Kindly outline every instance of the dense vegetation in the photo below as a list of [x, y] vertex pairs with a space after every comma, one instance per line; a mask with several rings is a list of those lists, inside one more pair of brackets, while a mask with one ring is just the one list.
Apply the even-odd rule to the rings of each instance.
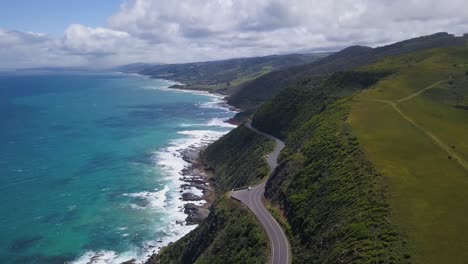
[[[279, 167], [267, 182], [266, 196], [284, 215], [293, 252], [293, 263], [464, 263], [468, 257], [468, 224], [467, 220], [468, 204], [468, 122], [468, 47], [462, 47], [466, 38], [456, 38], [444, 33], [377, 48], [353, 47], [296, 71], [299, 67], [290, 70], [300, 74], [286, 75], [289, 87], [278, 87], [271, 73], [257, 79], [254, 83], [268, 76], [273, 92], [264, 87], [251, 90], [249, 95], [260, 103], [271, 95], [263, 96], [271, 92], [278, 95], [255, 111], [252, 126], [285, 140], [286, 146], [281, 155]], [[266, 173], [256, 166], [265, 166], [259, 155], [271, 148], [270, 143], [241, 126], [211, 146], [204, 155], [205, 162], [217, 172], [215, 179], [222, 191], [257, 180]], [[242, 248], [236, 243], [229, 246], [227, 241], [218, 245], [216, 255], [223, 256], [227, 262], [230, 256], [238, 257]], [[162, 252], [162, 256], [177, 258], [176, 252], [186, 247], [190, 251], [187, 237], [198, 236], [196, 231]], [[211, 249], [216, 239], [209, 238], [209, 243], [200, 247], [210, 262], [220, 261]], [[243, 230], [236, 221], [225, 226], [238, 237], [236, 230]], [[358, 54], [365, 58], [349, 65], [334, 65], [345, 63]], [[209, 237], [212, 232], [221, 239], [219, 231], [204, 228], [203, 235]], [[348, 71], [348, 67], [376, 61], [377, 62]], [[219, 203], [214, 205], [212, 215], [220, 208]], [[433, 47], [460, 46], [458, 47], [427, 49]], [[200, 256], [204, 255], [193, 251], [189, 254]], [[244, 255], [250, 256], [250, 247]], [[250, 233], [245, 239], [252, 240]]]
[[212, 207], [212, 211], [206, 220], [193, 231], [183, 238], [161, 250], [160, 254], [154, 256], [146, 263], [151, 264], [190, 264], [194, 263], [201, 264], [232, 264], [241, 263], [264, 264], [269, 256], [267, 241], [260, 226], [253, 215], [249, 213], [247, 208], [227, 197], [223, 196]]
[[152, 257], [147, 263], [152, 264], [159, 263], [164, 264], [221, 263], [226, 264], [243, 263], [264, 264], [268, 258], [269, 254], [266, 237], [260, 225], [252, 214], [241, 204], [227, 197], [222, 193], [232, 188], [251, 184], [265, 177], [268, 172], [268, 168], [263, 156], [273, 148], [273, 142], [243, 126], [239, 126], [221, 139], [209, 146], [202, 156], [203, 160], [214, 170], [214, 179], [219, 198], [212, 205], [210, 214], [200, 226], [183, 238], [163, 249], [159, 254]]
[[242, 85], [272, 71], [303, 64], [309, 63], [329, 54], [327, 53], [317, 53], [313, 54], [302, 54], [276, 55], [261, 57], [231, 59], [227, 60], [177, 64], [164, 64], [156, 65], [134, 64], [120, 67], [121, 69], [136, 72], [157, 78], [169, 79], [185, 84], [178, 88], [197, 89], [215, 91], [219, 93], [231, 93]]
[[[336, 73], [329, 76], [309, 78], [283, 91], [271, 101], [263, 105], [254, 116], [253, 125], [285, 139], [287, 148], [283, 151], [280, 167], [267, 184], [267, 196], [282, 208], [291, 229], [294, 263], [462, 263], [467, 259], [468, 235], [464, 212], [468, 212], [468, 192], [468, 174], [466, 165], [468, 160], [468, 113], [458, 106], [468, 104], [467, 74], [468, 48], [445, 48], [428, 50], [389, 58], [353, 71]], [[443, 241], [457, 241], [457, 243], [447, 243]]]
[[260, 108], [254, 119], [254, 126], [286, 139], [286, 148], [283, 152], [280, 167], [267, 183], [266, 195], [282, 208], [291, 228], [291, 240], [294, 263], [404, 263], [409, 261], [410, 256], [403, 243], [405, 239], [391, 222], [391, 212], [381, 176], [366, 159], [356, 138], [345, 121], [350, 109], [353, 93], [371, 85], [389, 74], [386, 72], [343, 72], [316, 80], [306, 80], [300, 85], [285, 90], [271, 102]]
[[455, 37], [446, 33], [439, 33], [433, 35], [412, 39], [381, 47], [375, 48], [356, 46], [350, 47], [319, 60], [309, 64], [292, 67], [276, 71], [266, 74], [243, 86], [228, 99], [230, 104], [243, 109], [257, 108], [263, 103], [275, 97], [281, 91], [300, 82], [304, 79], [313, 76], [327, 75], [336, 72], [349, 70], [359, 66], [363, 66], [377, 61], [386, 57], [410, 53], [426, 49], [438, 47], [465, 46], [468, 36], [460, 37]]
[[214, 181], [217, 185], [217, 189], [222, 192], [237, 187], [241, 187], [259, 181], [267, 175], [268, 169], [264, 160], [262, 157], [268, 152], [272, 150], [274, 146], [272, 141], [258, 134], [243, 126], [239, 126], [228, 134], [208, 147], [202, 157], [204, 161], [210, 168], [214, 170]]
[[253, 121], [253, 125], [260, 130], [265, 131], [280, 138], [285, 139], [288, 133], [297, 129], [312, 116], [325, 110], [329, 104], [338, 98], [350, 95], [357, 91], [373, 84], [381, 78], [391, 73], [383, 71], [379, 72], [375, 72], [340, 72], [327, 76], [306, 78], [302, 82], [283, 91], [273, 99], [262, 106], [255, 114]]

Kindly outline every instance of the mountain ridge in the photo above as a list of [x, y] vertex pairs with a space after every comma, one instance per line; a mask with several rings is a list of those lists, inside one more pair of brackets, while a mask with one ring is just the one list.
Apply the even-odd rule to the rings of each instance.
[[380, 47], [374, 48], [359, 46], [351, 46], [310, 64], [297, 66], [273, 72], [260, 77], [244, 86], [229, 97], [228, 101], [230, 104], [242, 109], [247, 109], [256, 108], [266, 101], [274, 97], [279, 91], [292, 85], [308, 76], [317, 75], [325, 75], [365, 65], [377, 61], [386, 57], [404, 54], [431, 48], [457, 46], [467, 46], [468, 35], [457, 37], [447, 33], [443, 32], [427, 36], [419, 37]]

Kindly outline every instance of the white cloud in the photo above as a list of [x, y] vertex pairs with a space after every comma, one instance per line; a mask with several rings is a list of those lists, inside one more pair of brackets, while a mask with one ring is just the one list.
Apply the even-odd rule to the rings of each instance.
[[[70, 25], [60, 40], [36, 33], [28, 33], [0, 30], [0, 61], [5, 61], [5, 55], [12, 60], [4, 65], [27, 64], [31, 52], [27, 50], [28, 46], [37, 56], [36, 64], [74, 64], [108, 65], [138, 61], [151, 62], [182, 62], [200, 60], [220, 59], [231, 57], [264, 55], [278, 53], [320, 50], [358, 44], [375, 46], [408, 38], [443, 31], [458, 34], [468, 32], [468, 2], [464, 0], [447, 0], [442, 2], [437, 0], [268, 0], [191, 0], [183, 1], [127, 0], [113, 16], [109, 17], [106, 25], [97, 29], [78, 24]], [[14, 57], [23, 57], [16, 63]]]
[[25, 32], [12, 31], [0, 28], [0, 68], [39, 66], [47, 62], [51, 62], [59, 58], [54, 51], [58, 48], [57, 41], [41, 33]]
[[123, 45], [124, 46], [128, 44], [127, 42], [131, 41], [131, 37], [128, 33], [104, 28], [91, 28], [77, 24], [71, 24], [66, 30], [62, 41], [63, 47], [73, 53], [87, 55], [104, 55], [115, 54], [116, 48]]

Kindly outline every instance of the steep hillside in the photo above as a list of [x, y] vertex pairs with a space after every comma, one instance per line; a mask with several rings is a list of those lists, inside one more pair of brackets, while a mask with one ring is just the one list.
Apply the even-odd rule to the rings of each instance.
[[252, 214], [243, 206], [223, 194], [226, 190], [254, 183], [265, 176], [268, 172], [268, 168], [263, 156], [272, 149], [273, 145], [271, 141], [244, 127], [240, 126], [210, 146], [203, 154], [203, 159], [214, 172], [214, 180], [219, 198], [212, 205], [210, 214], [200, 226], [180, 240], [164, 248], [159, 255], [153, 257], [146, 263], [151, 264], [159, 263], [164, 264], [221, 263], [225, 264], [246, 263], [252, 263], [265, 264], [268, 258], [267, 239], [260, 225]]
[[160, 254], [153, 256], [146, 264], [191, 264], [195, 263], [200, 264], [232, 264], [241, 263], [264, 264], [268, 257], [268, 250], [267, 241], [260, 226], [257, 222], [254, 216], [250, 214], [247, 208], [227, 197], [221, 197], [213, 206], [212, 211], [206, 220], [198, 227], [193, 231], [178, 241], [162, 249]]
[[217, 185], [217, 190], [223, 192], [236, 187], [240, 187], [257, 182], [267, 175], [268, 169], [263, 158], [264, 154], [267, 153], [273, 149], [273, 142], [243, 126], [239, 126], [221, 139], [210, 145], [203, 154], [202, 157], [207, 166], [214, 171], [214, 175], [213, 179]]
[[468, 199], [468, 154], [467, 100], [468, 96], [468, 48], [448, 48], [431, 50], [385, 59], [377, 63], [345, 73], [336, 73], [327, 78], [313, 78], [283, 91], [270, 102], [260, 108], [254, 118], [253, 125], [287, 140], [280, 167], [267, 184], [266, 196], [282, 208], [291, 228], [294, 263], [463, 263], [467, 259], [468, 243], [467, 225]]
[[312, 116], [325, 110], [329, 104], [338, 98], [351, 95], [355, 92], [371, 85], [392, 72], [387, 71], [373, 72], [340, 72], [327, 76], [306, 78], [302, 82], [283, 91], [277, 96], [270, 101], [264, 104], [255, 114], [253, 121], [253, 125], [257, 128], [263, 131], [267, 131], [271, 134], [284, 139], [287, 137], [288, 133], [293, 132], [297, 129]]
[[[272, 71], [290, 67], [309, 63], [329, 55], [329, 53], [317, 53], [313, 54], [302, 54], [276, 55], [261, 57], [231, 59], [227, 60], [177, 64], [152, 65], [147, 67], [139, 68], [139, 74], [148, 75], [154, 78], [160, 78], [172, 80], [185, 84], [177, 87], [179, 88], [194, 89], [213, 91], [220, 93], [231, 93], [240, 86]], [[138, 69], [141, 65], [134, 66], [130, 65], [129, 69]]]
[[457, 37], [444, 33], [439, 33], [432, 35], [408, 40], [377, 48], [373, 48], [357, 46], [347, 48], [310, 64], [293, 67], [277, 71], [264, 75], [245, 85], [229, 98], [229, 103], [237, 107], [244, 109], [256, 108], [276, 95], [282, 90], [303, 80], [304, 78], [317, 75], [327, 75], [335, 72], [348, 70], [360, 66], [375, 62], [385, 57], [409, 53], [426, 49], [440, 47], [461, 46], [465, 46], [468, 39], [466, 35], [463, 37]]
[[[285, 138], [287, 147], [283, 152], [280, 166], [267, 184], [266, 196], [281, 207], [291, 228], [291, 241], [293, 252], [293, 263], [409, 263], [411, 256], [405, 246], [405, 236], [392, 222], [388, 196], [385, 192], [386, 187], [381, 176], [366, 159], [356, 138], [345, 121], [349, 113], [354, 92], [370, 86], [389, 74], [385, 72], [347, 72], [335, 74], [313, 85], [306, 82], [302, 85], [285, 90], [270, 103], [259, 109], [254, 121], [254, 126]], [[288, 120], [288, 122], [277, 122], [280, 120]]]
[[[309, 75], [280, 92], [256, 111], [252, 123], [254, 127], [284, 139], [286, 146], [281, 155], [279, 166], [267, 182], [265, 195], [273, 204], [282, 210], [292, 248], [293, 263], [465, 263], [468, 258], [468, 191], [468, 98], [468, 46], [424, 50], [403, 55], [387, 57], [372, 64], [350, 70], [318, 75]], [[216, 221], [221, 214], [239, 218], [242, 207], [222, 198], [214, 205], [208, 221], [186, 237], [163, 250], [158, 263], [184, 263], [228, 262], [242, 255], [246, 264], [265, 260], [264, 239], [247, 218], [244, 226], [238, 221]], [[261, 155], [270, 149], [269, 142], [241, 126], [210, 147], [203, 156], [207, 164], [214, 169], [219, 191], [255, 182], [266, 168]], [[261, 258], [255, 258], [250, 248], [240, 247], [241, 243], [259, 245]], [[357, 52], [367, 52], [367, 48], [356, 47]], [[414, 42], [399, 43], [403, 48]], [[208, 237], [207, 243], [202, 243], [202, 237]], [[436, 39], [445, 39], [443, 35], [436, 35]], [[184, 262], [179, 255], [188, 256]]]

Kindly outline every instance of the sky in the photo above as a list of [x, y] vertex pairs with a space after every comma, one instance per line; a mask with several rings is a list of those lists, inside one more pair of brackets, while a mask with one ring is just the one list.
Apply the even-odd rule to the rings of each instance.
[[77, 1], [59, 0], [0, 0], [0, 28], [29, 32], [39, 32], [46, 33], [55, 37], [60, 37], [70, 24], [83, 23], [92, 27], [105, 26], [107, 17], [118, 11], [122, 0], [81, 0]]
[[457, 35], [468, 33], [468, 1], [464, 0], [246, 0], [84, 0], [77, 1], [57, 0], [18, 0], [12, 1], [0, 0], [0, 68], [15, 68], [57, 66], [107, 67], [137, 62], [162, 63], [176, 63], [279, 54], [337, 50], [352, 45], [365, 45], [375, 47], [410, 38], [444, 31]]

